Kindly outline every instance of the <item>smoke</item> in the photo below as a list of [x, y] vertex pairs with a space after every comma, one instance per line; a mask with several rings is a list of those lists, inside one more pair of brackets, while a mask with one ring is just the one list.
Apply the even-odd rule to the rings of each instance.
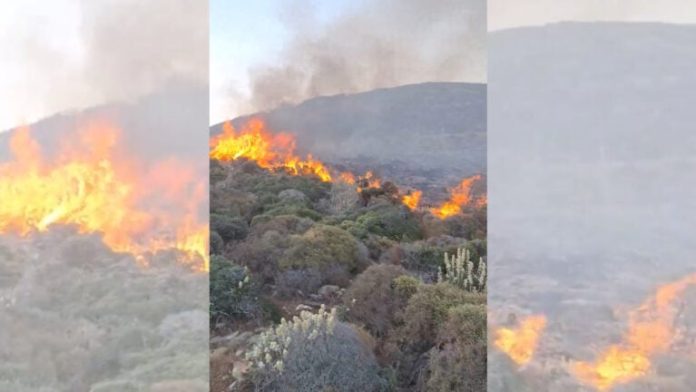
[[282, 61], [278, 64], [261, 66], [250, 70], [250, 107], [256, 110], [270, 109], [286, 103], [295, 103], [314, 96], [357, 92], [377, 88], [429, 81], [459, 81], [480, 82], [485, 80], [486, 68], [485, 56], [486, 2], [482, 0], [450, 0], [435, 2], [423, 0], [383, 0], [379, 2], [371, 2], [328, 25], [321, 25], [313, 16], [289, 8], [281, 16], [293, 37], [282, 54]]
[[27, 1], [20, 4], [3, 4], [0, 8], [1, 20], [7, 32], [0, 40], [3, 50], [0, 54], [0, 63], [3, 67], [3, 74], [0, 78], [0, 100], [6, 103], [0, 111], [0, 129], [7, 129], [22, 123], [28, 123], [58, 112], [89, 107], [117, 101], [133, 101], [141, 97], [177, 86], [207, 86], [208, 72], [208, 2], [197, 2], [193, 0], [155, 0], [144, 2], [132, 0], [119, 1], [111, 0], [61, 0], [54, 2]]

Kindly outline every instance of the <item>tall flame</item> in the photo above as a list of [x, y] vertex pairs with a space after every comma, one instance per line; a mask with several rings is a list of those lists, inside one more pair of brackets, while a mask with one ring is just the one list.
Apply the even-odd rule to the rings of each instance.
[[536, 315], [527, 317], [520, 322], [517, 328], [507, 328], [503, 327], [496, 330], [495, 346], [510, 357], [516, 363], [521, 366], [529, 362], [533, 357], [541, 335], [546, 325], [546, 318], [542, 315]]
[[292, 135], [284, 133], [272, 134], [268, 131], [264, 121], [255, 117], [245, 124], [239, 133], [235, 130], [230, 122], [225, 122], [223, 126], [223, 133], [212, 138], [210, 142], [210, 158], [222, 161], [232, 161], [244, 158], [255, 162], [263, 168], [274, 170], [285, 170], [293, 175], [312, 174], [317, 176], [323, 181], [327, 182], [332, 180], [330, 172], [323, 163], [315, 159], [310, 155], [303, 159], [295, 155], [295, 140]]
[[450, 190], [450, 198], [440, 206], [430, 210], [433, 214], [441, 219], [444, 219], [458, 214], [462, 212], [462, 208], [470, 204], [472, 200], [472, 188], [475, 183], [481, 180], [481, 175], [475, 175], [464, 179], [455, 187]]
[[[53, 163], [41, 157], [41, 149], [26, 127], [16, 130], [10, 141], [10, 149], [14, 159], [0, 165], [0, 234], [11, 232], [24, 236], [36, 231], [44, 231], [57, 224], [76, 226], [79, 233], [101, 233], [103, 242], [114, 251], [134, 254], [142, 262], [146, 254], [166, 249], [178, 249], [183, 252], [194, 270], [208, 270], [207, 226], [196, 220], [196, 206], [205, 196], [205, 187], [199, 184], [194, 195], [182, 194], [167, 187], [182, 191], [181, 171], [166, 163], [139, 177], [127, 162], [118, 161], [111, 153], [118, 138], [118, 130], [105, 124], [80, 133], [82, 151], [73, 151], [75, 146], [64, 148]], [[139, 208], [143, 205], [160, 199], [191, 198], [186, 212], [157, 209], [157, 205]], [[174, 233], [163, 233], [159, 227], [173, 228]], [[149, 192], [154, 197], [147, 198]]]
[[646, 375], [651, 368], [650, 356], [657, 354], [667, 352], [677, 335], [674, 325], [676, 314], [675, 302], [690, 285], [696, 285], [696, 274], [692, 274], [669, 284], [659, 287], [655, 295], [644, 302], [636, 309], [629, 314], [629, 328], [621, 344], [611, 345], [594, 363], [582, 362], [575, 363], [572, 370], [580, 380], [600, 390], [607, 390], [620, 383], [624, 383]]

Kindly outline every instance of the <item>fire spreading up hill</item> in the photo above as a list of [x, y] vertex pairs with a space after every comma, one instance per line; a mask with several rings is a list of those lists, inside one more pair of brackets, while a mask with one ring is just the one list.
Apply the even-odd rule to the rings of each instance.
[[[304, 159], [296, 153], [296, 142], [294, 136], [288, 133], [275, 133], [269, 130], [261, 118], [252, 118], [237, 131], [230, 122], [224, 123], [222, 133], [210, 139], [210, 158], [220, 161], [234, 161], [244, 159], [253, 161], [262, 168], [270, 170], [282, 170], [292, 175], [315, 175], [325, 182], [339, 181], [356, 186], [356, 191], [361, 192], [366, 189], [382, 187], [382, 182], [371, 170], [360, 176], [350, 172], [337, 172], [309, 154]], [[482, 208], [488, 203], [485, 194], [473, 195], [472, 188], [475, 183], [482, 181], [482, 175], [475, 175], [464, 179], [459, 184], [450, 190], [450, 198], [438, 206], [429, 209], [432, 214], [443, 219], [462, 213], [466, 208]], [[401, 202], [411, 210], [419, 209], [423, 191], [416, 189], [412, 189], [401, 195]]]
[[166, 250], [179, 250], [181, 261], [197, 271], [208, 271], [208, 227], [198, 216], [198, 208], [207, 199], [205, 183], [181, 162], [172, 159], [156, 163], [143, 174], [135, 158], [118, 154], [119, 129], [108, 124], [98, 124], [74, 133], [78, 143], [62, 146], [52, 159], [47, 158], [27, 128], [17, 129], [9, 143], [13, 159], [0, 165], [0, 234], [11, 233], [26, 236], [34, 232], [44, 232], [57, 225], [74, 226], [79, 233], [99, 233], [106, 245], [114, 251], [133, 254], [142, 265], [147, 265], [149, 255]]
[[[672, 351], [674, 344], [688, 335], [678, 324], [677, 319], [682, 308], [683, 297], [686, 291], [696, 285], [696, 274], [691, 274], [659, 287], [653, 295], [628, 314], [628, 329], [623, 335], [620, 343], [609, 345], [594, 362], [578, 361], [571, 364], [570, 371], [580, 381], [601, 391], [610, 390], [617, 385], [627, 383], [648, 375], [653, 367], [652, 357]], [[519, 366], [523, 366], [532, 360], [539, 342], [543, 340], [542, 335], [547, 322], [546, 317], [542, 315], [533, 315], [522, 320], [516, 328], [501, 327], [496, 329], [495, 347], [509, 356]]]

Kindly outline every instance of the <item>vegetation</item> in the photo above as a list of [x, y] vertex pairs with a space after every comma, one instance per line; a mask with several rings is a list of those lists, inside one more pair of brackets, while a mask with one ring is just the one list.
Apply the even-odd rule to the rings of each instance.
[[[485, 391], [486, 343], [485, 281], [486, 277], [485, 211], [440, 221], [425, 210], [413, 211], [401, 204], [398, 187], [388, 182], [360, 191], [346, 183], [328, 183], [311, 176], [298, 176], [262, 170], [250, 161], [211, 165], [211, 308], [213, 336], [230, 328], [251, 330], [262, 324], [264, 328], [245, 343], [244, 355], [238, 359], [232, 390], [245, 391], [301, 390], [306, 391]], [[272, 307], [274, 317], [269, 317], [267, 307]], [[217, 325], [227, 325], [218, 332]]]

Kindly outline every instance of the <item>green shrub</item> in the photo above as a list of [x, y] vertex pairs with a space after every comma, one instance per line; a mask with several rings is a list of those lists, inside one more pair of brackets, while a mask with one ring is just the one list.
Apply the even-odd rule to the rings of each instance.
[[409, 275], [401, 275], [393, 280], [392, 285], [396, 295], [407, 300], [411, 298], [417, 291], [421, 283], [419, 279]]
[[228, 319], [249, 319], [257, 316], [261, 313], [261, 309], [258, 299], [257, 287], [251, 282], [249, 271], [245, 268], [233, 263], [221, 256], [217, 255], [212, 255], [210, 265], [210, 314], [211, 320]]
[[410, 210], [402, 206], [382, 204], [370, 209], [356, 219], [357, 228], [355, 230], [363, 229], [370, 233], [389, 238], [398, 241], [413, 241], [422, 238], [422, 231], [419, 222]]
[[358, 241], [346, 231], [336, 227], [325, 225], [317, 224], [301, 235], [292, 236], [290, 248], [285, 253], [279, 264], [281, 268], [323, 268], [335, 264], [343, 266], [349, 271], [356, 271], [365, 258], [361, 254]]
[[408, 298], [404, 296], [403, 285], [397, 290], [394, 280], [405, 275], [407, 271], [399, 266], [379, 264], [371, 266], [357, 276], [347, 290], [343, 298], [348, 311], [348, 316], [351, 321], [355, 321], [363, 326], [375, 336], [384, 336], [394, 323], [397, 312], [404, 307]]
[[220, 235], [224, 242], [228, 242], [236, 240], [241, 240], [245, 238], [249, 229], [247, 223], [241, 218], [237, 217], [212, 213], [210, 216], [210, 226], [211, 230], [216, 232]]
[[402, 322], [398, 335], [401, 340], [407, 344], [413, 346], [416, 350], [426, 349], [435, 343], [435, 337], [432, 331], [437, 331], [439, 326], [447, 320], [450, 308], [464, 304], [480, 305], [485, 304], [486, 298], [485, 294], [473, 293], [466, 292], [446, 283], [439, 283], [433, 285], [423, 284], [418, 287], [418, 291], [409, 299], [408, 303], [401, 316]]
[[337, 320], [336, 311], [326, 312], [323, 307], [315, 314], [305, 311], [289, 322], [282, 320], [279, 325], [260, 334], [255, 343], [245, 356], [250, 365], [248, 375], [257, 391], [300, 391], [315, 392], [338, 391], [383, 391], [386, 387], [386, 382], [380, 375], [380, 370], [371, 349], [370, 342], [366, 342], [364, 336], [350, 324], [343, 323]]
[[428, 368], [424, 382], [427, 391], [443, 392], [452, 391], [482, 391], [486, 389], [487, 371], [487, 357], [486, 334], [487, 323], [485, 306], [467, 304], [449, 308], [447, 321], [439, 328], [437, 341], [438, 345], [432, 349], [429, 354]]
[[220, 235], [215, 231], [211, 229], [210, 234], [210, 253], [213, 254], [222, 254], [224, 250], [224, 241]]

